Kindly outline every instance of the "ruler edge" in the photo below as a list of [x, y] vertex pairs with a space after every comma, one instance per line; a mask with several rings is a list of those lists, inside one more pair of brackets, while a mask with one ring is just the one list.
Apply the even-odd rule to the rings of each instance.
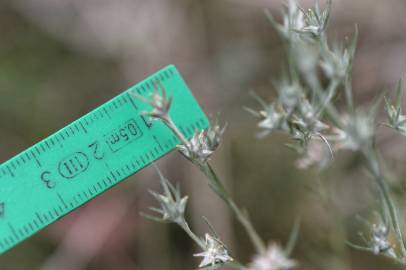
[[13, 155], [13, 157], [7, 160], [0, 164], [0, 169], [16, 160], [23, 154], [32, 150], [37, 146], [41, 145], [47, 141], [53, 136], [73, 126], [78, 123], [83, 119], [91, 115], [96, 111], [97, 111], [105, 105], [110, 104], [113, 100], [130, 92], [135, 92], [134, 89], [152, 80], [156, 77], [162, 73], [167, 70], [172, 70], [181, 78], [183, 82], [187, 85], [184, 79], [178, 70], [175, 65], [171, 64], [160, 69], [153, 74], [146, 77], [139, 82], [122, 91], [108, 100], [86, 113], [80, 117], [70, 122], [61, 128], [60, 128], [55, 131], [50, 131], [51, 134], [46, 137], [41, 139], [37, 142], [29, 146], [23, 150]]

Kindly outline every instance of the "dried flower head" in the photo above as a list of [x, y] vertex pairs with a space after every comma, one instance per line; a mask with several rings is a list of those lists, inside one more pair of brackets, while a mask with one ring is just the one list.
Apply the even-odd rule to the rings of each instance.
[[205, 131], [200, 131], [196, 130], [193, 136], [186, 145], [182, 144], [177, 146], [178, 150], [188, 159], [192, 161], [196, 161], [199, 163], [204, 163], [208, 161], [209, 157], [213, 154], [213, 150], [211, 149], [210, 148], [207, 142], [206, 133]]
[[291, 269], [296, 266], [296, 262], [293, 260], [288, 258], [285, 254], [281, 247], [277, 244], [273, 243], [268, 248], [265, 253], [255, 256], [253, 260], [248, 267], [249, 270], [286, 270]]
[[159, 218], [146, 215], [144, 215], [148, 218], [158, 221], [167, 222], [171, 222], [179, 224], [184, 224], [184, 215], [188, 197], [181, 197], [181, 194], [179, 186], [173, 186], [161, 173], [158, 168], [157, 170], [160, 180], [161, 186], [163, 190], [163, 194], [159, 194], [153, 191], [149, 191], [159, 203], [161, 207], [160, 209], [152, 207], [150, 209], [155, 212], [163, 216]]
[[374, 117], [365, 113], [361, 111], [349, 117], [344, 118], [344, 128], [340, 132], [339, 138], [337, 140], [337, 149], [346, 149], [355, 151], [360, 150], [367, 146], [371, 144], [374, 133]]
[[273, 131], [283, 129], [284, 119], [283, 113], [278, 112], [275, 108], [275, 104], [270, 104], [267, 108], [259, 112], [260, 117], [262, 118], [260, 122], [258, 123], [258, 127], [263, 130], [262, 132], [258, 134], [258, 137], [261, 138], [271, 134]]
[[204, 251], [200, 253], [194, 254], [195, 257], [203, 257], [203, 259], [199, 266], [199, 268], [207, 266], [211, 266], [216, 269], [224, 264], [228, 262], [233, 261], [232, 257], [228, 255], [228, 251], [224, 244], [218, 239], [206, 233], [205, 238], [205, 244]]
[[399, 258], [395, 250], [394, 246], [391, 242], [389, 238], [390, 230], [388, 222], [389, 220], [383, 223], [383, 217], [378, 214], [377, 216], [379, 220], [377, 223], [371, 223], [361, 217], [357, 218], [364, 223], [368, 227], [369, 231], [367, 238], [361, 231], [359, 234], [363, 240], [366, 246], [361, 246], [357, 244], [349, 243], [348, 244], [353, 247], [357, 249], [371, 252], [376, 255], [384, 255], [390, 257], [403, 264], [405, 263], [404, 258]]
[[[275, 88], [277, 89], [278, 95], [278, 103], [288, 115], [292, 113], [297, 107], [300, 103], [305, 97], [304, 91], [299, 83], [290, 81], [285, 77], [281, 80], [281, 81], [275, 84]], [[264, 109], [266, 109], [266, 106], [264, 106]]]
[[321, 66], [326, 76], [333, 79], [338, 79], [340, 80], [346, 76], [347, 72], [350, 62], [350, 56], [347, 50], [339, 47], [340, 46], [335, 46], [333, 50], [325, 52], [322, 56], [323, 58], [321, 64]]
[[259, 119], [258, 126], [261, 130], [261, 132], [257, 134], [258, 138], [263, 138], [278, 130], [287, 130], [288, 126], [287, 126], [285, 121], [284, 112], [276, 109], [277, 104], [273, 103], [268, 105], [265, 101], [256, 95], [252, 94], [255, 99], [259, 102], [262, 107], [262, 110], [256, 111], [249, 108], [244, 108], [254, 116]]
[[299, 8], [296, 0], [289, 0], [287, 4], [286, 10], [283, 16], [283, 24], [278, 24], [273, 17], [270, 12], [266, 13], [268, 18], [275, 28], [280, 34], [283, 37], [288, 40], [297, 40], [301, 34], [295, 30], [305, 27], [304, 15]]
[[322, 133], [330, 127], [318, 119], [319, 116], [314, 107], [305, 97], [300, 85], [294, 85], [285, 84], [285, 94], [279, 89], [279, 97], [277, 101], [268, 105], [259, 97], [255, 95], [254, 96], [264, 109], [257, 111], [247, 108], [248, 111], [256, 117], [260, 119], [258, 126], [262, 131], [257, 135], [260, 139], [269, 135], [275, 131], [282, 131], [288, 133], [292, 139], [296, 141], [297, 144], [288, 144], [289, 147], [301, 153], [305, 152], [308, 144], [315, 137], [319, 138], [331, 149], [327, 139]]
[[385, 225], [381, 223], [382, 224], [374, 224], [372, 225], [371, 238], [371, 247], [374, 254], [377, 255], [384, 253], [396, 257], [393, 247], [388, 239], [389, 232], [389, 228]]
[[133, 93], [134, 96], [143, 102], [150, 105], [153, 111], [145, 112], [142, 114], [149, 116], [153, 119], [159, 119], [165, 121], [167, 121], [169, 117], [169, 111], [172, 103], [173, 97], [169, 96], [168, 98], [166, 90], [159, 81], [154, 83], [154, 92], [150, 94], [149, 98], [146, 98], [137, 94]]
[[289, 0], [287, 4], [286, 10], [283, 16], [283, 24], [278, 24], [274, 19], [268, 11], [267, 15], [274, 27], [277, 29], [281, 36], [290, 41], [297, 41], [304, 38], [307, 39], [311, 38], [320, 37], [324, 33], [327, 28], [331, 12], [332, 1], [328, 0], [326, 7], [322, 12], [321, 8], [317, 0], [314, 8], [311, 8], [306, 11], [300, 8], [298, 4], [297, 0]]
[[297, 31], [304, 33], [310, 33], [316, 37], [319, 37], [327, 28], [331, 12], [332, 0], [327, 0], [326, 8], [322, 12], [320, 8], [319, 1], [316, 1], [315, 7], [307, 10], [308, 11], [302, 10], [304, 16], [305, 24], [303, 28], [298, 28]]
[[222, 128], [218, 122], [218, 120], [216, 120], [214, 125], [213, 125], [207, 130], [206, 135], [208, 147], [213, 151], [217, 149], [219, 146], [221, 141], [221, 137], [222, 137], [227, 127], [227, 125], [224, 125]]
[[295, 117], [293, 121], [298, 127], [299, 131], [305, 131], [310, 134], [315, 135], [313, 134], [318, 134], [322, 131], [328, 129], [329, 126], [318, 119], [318, 116], [316, 111], [314, 107], [308, 100], [304, 99], [303, 99], [298, 107], [297, 113], [294, 115]]
[[200, 131], [196, 130], [192, 138], [187, 142], [183, 144], [177, 146], [179, 151], [188, 159], [195, 163], [200, 164], [206, 163], [217, 148], [219, 146], [221, 137], [225, 131], [225, 127], [221, 128], [216, 121], [216, 124], [211, 127], [207, 130]]
[[351, 43], [347, 48], [336, 43], [333, 46], [332, 50], [327, 50], [323, 49], [322, 54], [321, 67], [328, 78], [340, 81], [347, 77], [349, 77], [352, 70], [353, 61], [357, 43], [358, 37], [358, 31], [356, 28], [355, 34]]
[[396, 104], [394, 105], [393, 106], [385, 96], [385, 110], [387, 115], [388, 123], [385, 123], [385, 125], [399, 132], [401, 135], [406, 136], [406, 116], [402, 114], [401, 101], [403, 85], [402, 87], [402, 81], [400, 80], [397, 86], [396, 97]]

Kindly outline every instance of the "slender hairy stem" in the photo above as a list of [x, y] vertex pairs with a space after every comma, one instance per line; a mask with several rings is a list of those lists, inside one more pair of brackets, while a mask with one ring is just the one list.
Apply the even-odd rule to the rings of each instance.
[[286, 256], [290, 256], [292, 253], [296, 245], [299, 235], [300, 224], [301, 222], [300, 218], [297, 218], [292, 229], [289, 239], [285, 248], [285, 254]]
[[267, 250], [265, 244], [253, 226], [247, 215], [238, 207], [232, 198], [227, 192], [222, 183], [219, 179], [217, 175], [209, 163], [207, 163], [201, 166], [202, 172], [207, 176], [210, 181], [210, 185], [214, 191], [218, 194], [219, 197], [223, 199], [235, 215], [237, 219], [241, 224], [243, 226], [255, 247], [258, 253], [263, 253]]
[[403, 237], [400, 223], [396, 207], [391, 195], [380, 165], [376, 151], [374, 148], [370, 151], [364, 151], [364, 155], [368, 163], [370, 172], [372, 173], [380, 191], [383, 199], [388, 210], [392, 226], [396, 234], [397, 241], [398, 241], [403, 258], [406, 258], [406, 250], [405, 243]]
[[351, 73], [346, 79], [344, 85], [345, 94], [346, 98], [347, 105], [350, 111], [350, 112], [354, 112], [354, 106], [352, 93], [352, 82]]
[[182, 144], [183, 144], [186, 146], [190, 145], [189, 144], [188, 140], [186, 138], [182, 133], [177, 127], [173, 121], [171, 117], [167, 116], [169, 117], [163, 118], [161, 118], [161, 119], [167, 127], [169, 127], [173, 133], [174, 133], [176, 137], [178, 137]]
[[338, 80], [332, 80], [327, 90], [327, 96], [322, 100], [322, 104], [318, 113], [319, 115], [322, 114], [323, 110], [325, 109], [330, 110], [330, 114], [334, 115], [335, 120], [336, 119], [339, 119], [338, 114], [338, 112], [332, 107], [328, 105], [332, 102], [331, 101], [335, 95], [338, 87], [340, 83]]
[[188, 224], [184, 219], [183, 222], [177, 224], [191, 237], [200, 247], [200, 248], [204, 249], [206, 248], [205, 245], [199, 237], [192, 232]]
[[341, 118], [339, 113], [335, 107], [331, 102], [333, 97], [337, 90], [340, 84], [340, 82], [334, 79], [330, 83], [327, 90], [328, 94], [326, 98], [324, 92], [320, 87], [320, 85], [313, 85], [315, 94], [316, 94], [323, 104], [320, 108], [320, 109], [317, 113], [318, 116], [322, 115], [325, 110], [333, 123], [340, 127], [342, 124]]

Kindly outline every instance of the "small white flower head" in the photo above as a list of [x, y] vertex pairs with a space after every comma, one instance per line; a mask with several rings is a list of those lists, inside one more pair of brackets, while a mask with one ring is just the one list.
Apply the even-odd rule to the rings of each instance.
[[263, 110], [259, 112], [259, 114], [262, 119], [258, 124], [258, 127], [263, 130], [263, 131], [258, 134], [259, 139], [269, 135], [276, 130], [278, 130], [282, 129], [284, 122], [284, 115], [276, 110], [274, 104], [270, 104]]
[[186, 145], [184, 144], [177, 146], [179, 151], [188, 159], [198, 164], [202, 164], [206, 163], [214, 152], [218, 147], [220, 143], [221, 137], [225, 131], [225, 127], [221, 128], [217, 123], [211, 127], [207, 130], [200, 131], [196, 130], [193, 136]]
[[208, 129], [206, 133], [206, 135], [208, 147], [214, 151], [219, 147], [221, 141], [221, 137], [222, 137], [227, 127], [227, 125], [224, 125], [222, 128], [218, 122], [218, 120], [216, 120], [215, 124]]
[[331, 12], [332, 0], [328, 0], [326, 5], [327, 5], [325, 9], [322, 12], [320, 9], [319, 3], [317, 0], [314, 8], [308, 9], [308, 11], [306, 11], [302, 10], [304, 15], [305, 25], [305, 26], [301, 28], [297, 28], [298, 31], [304, 33], [309, 33], [315, 36], [315, 37], [319, 37], [326, 29], [328, 24]]
[[406, 136], [406, 116], [402, 114], [401, 101], [403, 87], [402, 85], [402, 81], [400, 80], [397, 87], [396, 100], [396, 104], [394, 105], [393, 106], [385, 96], [385, 109], [387, 116], [388, 123], [384, 124], [387, 126], [399, 132], [401, 135]]
[[373, 118], [367, 115], [363, 112], [359, 112], [354, 115], [350, 117], [346, 117], [344, 120], [344, 128], [340, 132], [339, 138], [336, 146], [339, 149], [346, 149], [356, 151], [361, 149], [366, 146], [370, 145], [374, 132], [374, 127]]
[[283, 26], [281, 29], [283, 34], [287, 35], [285, 36], [290, 36], [290, 34], [294, 31], [298, 29], [302, 29], [305, 25], [304, 17], [303, 14], [300, 9], [297, 1], [295, 0], [289, 0], [288, 2], [287, 11], [284, 16], [284, 19]]
[[265, 253], [255, 256], [253, 260], [250, 264], [248, 268], [250, 270], [286, 270], [294, 268], [296, 265], [295, 261], [287, 257], [281, 247], [277, 244], [273, 243], [268, 248]]
[[159, 119], [164, 121], [168, 121], [167, 120], [169, 116], [169, 111], [172, 103], [173, 97], [169, 96], [168, 98], [166, 90], [162, 84], [158, 81], [154, 83], [154, 92], [150, 94], [149, 98], [146, 98], [137, 94], [133, 93], [134, 96], [143, 102], [150, 105], [152, 107], [152, 111], [147, 112], [142, 113], [149, 116], [153, 119]]
[[286, 113], [289, 114], [295, 110], [298, 105], [301, 101], [301, 100], [305, 98], [304, 93], [304, 91], [299, 83], [295, 82], [290, 82], [285, 76], [284, 79], [274, 85], [278, 92], [278, 102], [283, 108]]
[[205, 267], [208, 266], [212, 266], [214, 270], [215, 269], [216, 269], [221, 266], [225, 263], [233, 261], [232, 257], [228, 255], [228, 251], [224, 244], [219, 240], [215, 238], [208, 234], [206, 234], [205, 237], [205, 247], [204, 251], [200, 253], [194, 254], [195, 257], [203, 257], [203, 259], [199, 266], [199, 268]]
[[378, 224], [373, 224], [372, 226], [371, 239], [371, 244], [372, 252], [376, 255], [382, 254], [383, 253], [392, 256], [396, 257], [394, 250], [392, 245], [388, 239], [389, 232], [389, 228], [386, 225], [382, 224], [376, 225]]
[[271, 22], [278, 31], [281, 36], [291, 41], [297, 41], [303, 38], [312, 38], [319, 37], [326, 30], [329, 20], [331, 12], [331, 0], [328, 0], [326, 7], [322, 12], [321, 10], [318, 1], [316, 2], [315, 7], [306, 11], [300, 8], [297, 0], [289, 0], [287, 4], [286, 11], [283, 17], [283, 24], [281, 25], [276, 23], [272, 16], [268, 12], [268, 16]]
[[157, 221], [168, 222], [172, 222], [180, 224], [184, 221], [184, 216], [188, 198], [187, 196], [181, 198], [181, 194], [179, 186], [173, 186], [161, 173], [157, 168], [160, 179], [161, 185], [163, 190], [163, 194], [159, 194], [153, 191], [149, 191], [160, 204], [160, 209], [155, 208], [151, 207], [150, 209], [155, 212], [163, 216], [159, 218], [145, 215], [147, 217]]
[[327, 142], [321, 133], [323, 131], [330, 127], [319, 120], [313, 106], [305, 98], [300, 86], [295, 84], [281, 84], [279, 87], [279, 98], [277, 102], [267, 105], [261, 98], [254, 96], [261, 105], [263, 109], [259, 111], [252, 110], [247, 108], [248, 111], [256, 117], [260, 119], [258, 126], [262, 131], [257, 135], [260, 138], [267, 136], [276, 131], [283, 131], [289, 133], [292, 139], [299, 142], [300, 146], [289, 145], [300, 152], [301, 152], [313, 136], [320, 137], [326, 142]]
[[179, 145], [177, 147], [180, 152], [188, 159], [194, 162], [196, 162], [200, 164], [203, 164], [207, 162], [212, 154], [213, 154], [213, 150], [209, 147], [205, 131], [200, 131], [196, 130], [193, 136], [188, 142], [185, 146], [185, 144]]
[[262, 110], [258, 111], [248, 108], [245, 109], [261, 121], [258, 122], [258, 126], [261, 131], [257, 135], [258, 138], [263, 138], [278, 130], [287, 130], [288, 128], [285, 117], [285, 114], [281, 105], [276, 103], [266, 104], [264, 100], [254, 94], [253, 93], [254, 98], [259, 102], [262, 107]]
[[311, 105], [309, 101], [305, 99], [303, 99], [300, 104], [300, 105], [298, 109], [298, 115], [299, 115], [295, 121], [297, 125], [301, 128], [299, 129], [304, 130], [313, 135], [313, 134], [317, 134], [324, 130], [328, 129], [329, 126], [320, 121], [317, 116], [316, 111], [313, 105]]
[[332, 51], [327, 51], [322, 54], [323, 60], [322, 58], [321, 66], [325, 74], [328, 78], [340, 80], [346, 76], [349, 66], [351, 62], [350, 53], [349, 55], [348, 50], [340, 48], [339, 46], [335, 46]]
[[404, 136], [406, 136], [406, 116], [401, 114], [400, 110], [396, 109], [393, 105], [387, 104], [385, 108], [387, 114], [388, 122], [388, 126], [394, 129]]
[[282, 37], [288, 40], [293, 41], [297, 41], [300, 37], [300, 33], [295, 30], [301, 29], [305, 26], [304, 15], [299, 8], [298, 4], [296, 0], [289, 0], [286, 7], [286, 10], [283, 16], [283, 24], [277, 23], [269, 11], [267, 11], [267, 15], [269, 19], [272, 24]]
[[330, 146], [325, 136], [321, 133], [330, 127], [319, 120], [313, 106], [305, 99], [302, 99], [298, 107], [288, 120], [290, 127], [290, 134], [291, 138], [298, 142], [298, 145], [289, 145], [294, 149], [300, 153], [307, 151], [308, 146], [312, 139], [317, 138], [322, 140], [328, 147], [330, 150]]
[[375, 255], [383, 255], [394, 258], [401, 261], [404, 260], [399, 258], [395, 250], [395, 246], [391, 243], [390, 238], [390, 225], [389, 220], [384, 221], [384, 217], [378, 213], [374, 213], [377, 214], [378, 219], [375, 223], [371, 223], [367, 220], [366, 220], [361, 217], [358, 218], [368, 227], [369, 231], [367, 235], [361, 232], [359, 234], [364, 242], [365, 242], [366, 246], [363, 246], [355, 244], [350, 244], [353, 246], [361, 250], [365, 250], [371, 252]]
[[328, 78], [338, 80], [342, 80], [351, 73], [353, 62], [355, 52], [358, 38], [358, 32], [356, 31], [352, 41], [349, 47], [345, 48], [337, 44], [333, 45], [332, 50], [322, 50], [322, 57], [320, 65], [325, 74]]

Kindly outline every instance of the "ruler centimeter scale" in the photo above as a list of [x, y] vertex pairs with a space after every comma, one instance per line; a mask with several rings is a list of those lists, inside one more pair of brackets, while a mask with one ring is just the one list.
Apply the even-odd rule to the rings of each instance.
[[0, 165], [0, 255], [37, 232], [153, 162], [174, 149], [179, 141], [165, 125], [157, 121], [152, 123], [140, 113], [151, 108], [134, 97], [131, 92], [147, 97], [154, 89], [154, 85], [158, 84], [166, 89], [167, 93], [174, 97], [170, 112], [171, 117], [186, 137], [190, 138], [196, 129], [208, 129], [209, 121], [193, 96], [176, 68], [172, 64], [156, 73], [40, 142]]

